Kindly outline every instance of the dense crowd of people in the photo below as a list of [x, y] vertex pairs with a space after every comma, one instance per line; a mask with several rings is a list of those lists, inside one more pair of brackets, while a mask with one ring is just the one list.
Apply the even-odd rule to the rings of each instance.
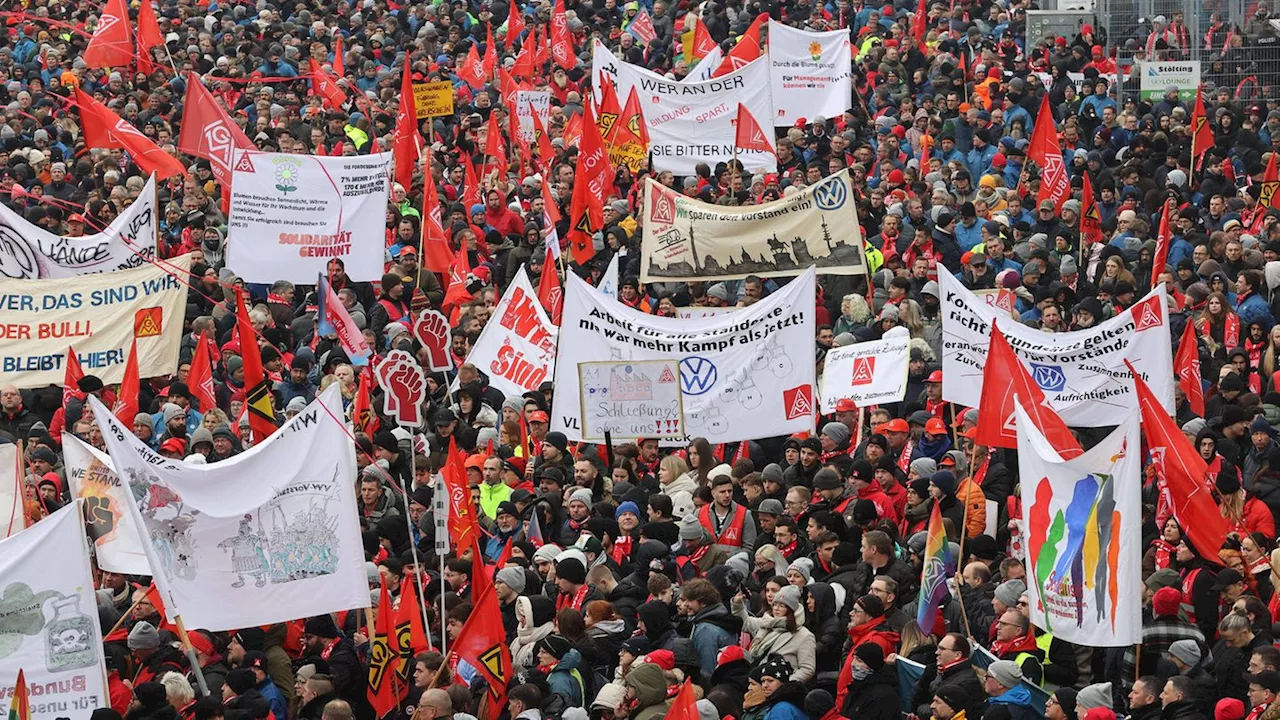
[[[97, 98], [175, 156], [187, 81], [198, 76], [261, 151], [352, 156], [390, 147], [405, 62], [416, 82], [451, 81], [456, 112], [420, 121], [425, 150], [410, 187], [395, 186], [386, 213], [386, 271], [379, 283], [352, 282], [340, 260], [329, 263], [331, 284], [375, 351], [422, 350], [409, 330], [416, 312], [441, 306], [450, 278], [421, 270], [424, 191], [437, 194], [451, 251], [466, 248], [470, 272], [449, 341], [455, 371], [429, 374], [425, 433], [394, 429], [374, 387], [369, 417], [356, 413], [362, 376], [334, 337], [317, 337], [313, 287], [246, 285], [226, 263], [227, 205], [209, 162], [180, 156], [189, 173], [161, 182], [160, 256], [193, 255], [180, 363], [173, 375], [143, 379], [134, 434], [167, 457], [207, 463], [226, 461], [251, 446], [234, 291], [243, 288], [281, 421], [337, 383], [352, 423], [370, 589], [423, 581], [432, 647], [449, 647], [475, 606], [472, 551], [488, 563], [514, 665], [504, 712], [511, 718], [663, 718], [689, 680], [699, 717], [753, 720], [1031, 720], [1245, 720], [1271, 720], [1280, 710], [1280, 651], [1272, 641], [1280, 607], [1276, 517], [1280, 510], [1280, 211], [1266, 169], [1280, 147], [1278, 98], [1239, 103], [1232, 82], [1250, 68], [1249, 52], [1276, 40], [1265, 1], [1241, 28], [1216, 16], [1204, 38], [1188, 36], [1180, 13], [1108, 39], [1086, 24], [1079, 35], [1027, 46], [1025, 1], [872, 2], [565, 2], [578, 63], [566, 70], [538, 53], [553, 3], [244, 2], [156, 2], [164, 39], [137, 68], [89, 69], [81, 56], [101, 9], [64, 0], [33, 0], [5, 8], [0, 47], [0, 190], [8, 207], [50, 232], [73, 236], [98, 232], [139, 196], [147, 178], [125, 152], [87, 147], [69, 93], [74, 86]], [[577, 145], [561, 135], [591, 100], [591, 42], [602, 41], [622, 59], [680, 79], [692, 72], [681, 38], [694, 17], [726, 53], [761, 13], [804, 30], [849, 29], [856, 94], [841, 117], [813, 117], [777, 131], [777, 172], [744, 175], [729, 161], [684, 177], [656, 171], [655, 180], [709, 203], [744, 206], [783, 197], [834, 173], [848, 173], [857, 191], [869, 276], [820, 276], [814, 354], [819, 374], [829, 349], [900, 333], [911, 337], [907, 399], [869, 409], [844, 401], [810, 433], [715, 445], [702, 438], [671, 449], [648, 437], [610, 447], [571, 443], [548, 423], [553, 385], [505, 397], [467, 355], [520, 267], [539, 285], [547, 237], [568, 237]], [[1199, 555], [1174, 517], [1156, 523], [1160, 476], [1147, 474], [1143, 544], [1143, 642], [1135, 649], [1076, 646], [1031, 624], [1025, 562], [1009, 541], [1021, 505], [1016, 452], [975, 444], [976, 411], [941, 399], [940, 273], [953, 273], [968, 289], [1008, 289], [1021, 322], [1049, 333], [1088, 329], [1129, 307], [1158, 281], [1167, 284], [1173, 336], [1194, 325], [1207, 403], [1200, 418], [1179, 390], [1176, 420], [1208, 464], [1219, 510], [1234, 531], [1215, 558]], [[227, 633], [189, 629], [194, 667], [144, 578], [100, 572], [96, 581], [112, 698], [93, 718], [366, 720], [375, 716], [368, 697], [369, 629], [360, 610]], [[618, 255], [621, 303], [670, 317], [682, 306], [745, 307], [775, 292], [788, 278], [641, 284], [639, 174], [619, 166], [589, 263], [565, 258], [565, 268], [595, 283]], [[506, 70], [528, 45], [538, 66], [530, 85], [550, 90], [550, 156], [467, 187], [462, 156], [485, 165], [479, 134], [502, 105], [495, 78], [477, 90], [458, 76], [469, 51], [491, 43]], [[0, 436], [25, 443], [26, 515], [33, 522], [71, 500], [59, 440], [66, 431], [102, 448], [101, 432], [84, 402], [57, 387], [17, 389], [0, 379]], [[1114, 48], [1175, 60], [1192, 48], [1222, 51], [1203, 93], [1213, 145], [1192, 157], [1193, 107], [1173, 88], [1159, 100], [1137, 102], [1138, 66], [1116, 68]], [[409, 692], [394, 715], [418, 719], [482, 716], [487, 683], [472, 665], [432, 650], [415, 657]], [[461, 449], [484, 539], [441, 560], [435, 555], [434, 478], [452, 444]], [[943, 518], [957, 567], [931, 634], [917, 623], [926, 526], [935, 506]], [[1041, 173], [1027, 159], [1033, 125], [1054, 122], [1074, 198], [1037, 202]], [[186, 381], [201, 338], [214, 341], [216, 407], [202, 407]], [[352, 102], [333, 108], [314, 92], [310, 60], [340, 79]], [[1084, 180], [1095, 192], [1101, 240], [1081, 235]], [[74, 390], [112, 403], [116, 390], [90, 374]], [[1160, 223], [1170, 224], [1167, 265], [1154, 268]], [[646, 44], [631, 31], [643, 13], [657, 37]], [[550, 198], [564, 217], [552, 228], [542, 205]], [[999, 508], [989, 529], [986, 502]]]

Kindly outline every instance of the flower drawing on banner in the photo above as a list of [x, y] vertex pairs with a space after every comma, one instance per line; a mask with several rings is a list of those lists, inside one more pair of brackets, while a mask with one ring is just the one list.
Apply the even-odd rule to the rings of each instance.
[[275, 188], [286, 194], [297, 190], [301, 174], [301, 167], [294, 161], [286, 159], [277, 163], [274, 175], [276, 182]]
[[808, 49], [810, 55], [813, 61], [817, 62], [821, 59], [822, 53], [822, 48], [819, 42], [814, 41], [809, 44]]

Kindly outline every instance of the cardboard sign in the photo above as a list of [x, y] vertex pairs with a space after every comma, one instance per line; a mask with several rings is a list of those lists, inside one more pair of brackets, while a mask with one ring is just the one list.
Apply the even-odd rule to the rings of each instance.
[[647, 361], [612, 361], [579, 363], [578, 368], [583, 436], [589, 442], [603, 442], [607, 431], [613, 440], [638, 438], [681, 439], [685, 437], [679, 362], [675, 360], [651, 360]]
[[414, 98], [417, 118], [448, 116], [454, 114], [454, 92], [452, 84], [447, 81], [413, 84]]

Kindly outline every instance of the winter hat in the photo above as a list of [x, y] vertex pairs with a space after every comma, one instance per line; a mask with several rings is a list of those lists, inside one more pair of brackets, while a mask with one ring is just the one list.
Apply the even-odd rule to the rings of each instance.
[[1008, 607], [1016, 607], [1018, 601], [1020, 597], [1027, 589], [1025, 583], [1019, 579], [1014, 579], [1003, 582], [995, 589], [994, 594], [995, 598]]
[[651, 644], [647, 637], [641, 636], [634, 636], [624, 641], [619, 649], [629, 653], [637, 657], [643, 656], [649, 653], [651, 649]]
[[1146, 587], [1154, 592], [1164, 588], [1173, 588], [1180, 589], [1181, 583], [1181, 578], [1177, 571], [1171, 568], [1165, 568], [1152, 573], [1145, 581]]
[[833, 490], [841, 488], [843, 483], [838, 472], [834, 469], [830, 467], [823, 467], [816, 472], [813, 478], [812, 483], [815, 490]]
[[717, 667], [722, 666], [731, 662], [741, 661], [745, 661], [745, 653], [740, 645], [728, 645], [720, 650], [717, 655], [716, 663]]
[[717, 720], [721, 717], [717, 707], [710, 701], [705, 698], [697, 701], [696, 705], [698, 712], [699, 720]]
[[1092, 684], [1079, 691], [1077, 698], [1077, 708], [1083, 708], [1089, 710], [1096, 708], [1105, 708], [1110, 709], [1112, 702], [1112, 686], [1110, 682]]
[[825, 717], [828, 713], [834, 709], [835, 702], [830, 692], [822, 689], [813, 689], [805, 697], [803, 710], [806, 715], [811, 718], [820, 718]]
[[800, 588], [793, 585], [787, 585], [778, 591], [775, 595], [773, 602], [776, 604], [781, 603], [790, 609], [793, 614], [799, 611], [801, 596]]
[[166, 706], [166, 690], [164, 685], [157, 681], [138, 683], [133, 689], [134, 698], [141, 704], [143, 708], [158, 709]]
[[1202, 660], [1202, 652], [1200, 646], [1195, 640], [1189, 639], [1175, 641], [1169, 648], [1169, 654], [1190, 667], [1195, 667]]
[[[929, 483], [928, 474], [907, 483], [908, 489], [915, 493], [918, 497], [927, 499], [929, 496], [928, 489]], [[926, 459], [931, 464], [934, 462], [930, 459]]]
[[541, 562], [554, 562], [563, 549], [554, 543], [552, 543], [541, 546], [533, 555], [533, 561], [535, 564]]
[[580, 585], [586, 583], [586, 569], [584, 564], [577, 559], [572, 557], [560, 561], [556, 563], [556, 576], [576, 585]]
[[245, 668], [238, 668], [231, 671], [227, 674], [225, 682], [237, 695], [243, 694], [254, 688], [257, 683], [256, 677], [251, 669]]
[[780, 655], [775, 654], [771, 654], [764, 663], [760, 666], [760, 673], [762, 677], [772, 677], [782, 682], [788, 682], [794, 671], [793, 667]]
[[832, 440], [838, 445], [848, 442], [851, 436], [851, 432], [845, 424], [833, 421], [825, 424], [822, 428], [821, 433]]
[[854, 651], [855, 656], [873, 671], [878, 671], [883, 668], [885, 661], [885, 655], [882, 647], [874, 642], [864, 642], [856, 647]]
[[[313, 617], [307, 620], [304, 626], [304, 633], [323, 638], [331, 638], [338, 637], [339, 632], [333, 619], [329, 614], [324, 614]], [[258, 648], [250, 648], [247, 644], [245, 649], [260, 649]], [[242, 635], [248, 630], [242, 630], [240, 634]]]
[[794, 570], [804, 578], [806, 585], [812, 582], [812, 560], [806, 557], [795, 559], [787, 568], [788, 573]]
[[681, 540], [693, 541], [703, 539], [706, 530], [701, 525], [696, 517], [690, 515], [682, 519], [679, 530], [679, 536]]
[[968, 697], [961, 686], [956, 684], [942, 683], [937, 688], [934, 693], [935, 697], [940, 699], [954, 711], [957, 712], [964, 710], [967, 705]]
[[170, 420], [177, 415], [182, 413], [185, 411], [179, 405], [172, 403], [165, 403], [161, 408], [163, 423], [167, 425]]
[[556, 448], [562, 453], [567, 453], [568, 441], [564, 433], [557, 431], [547, 433], [545, 437], [545, 442]]
[[940, 470], [932, 475], [930, 479], [930, 483], [938, 488], [947, 496], [954, 495], [957, 482], [955, 476], [951, 471], [945, 470]]
[[541, 651], [545, 651], [549, 654], [558, 659], [562, 658], [573, 648], [570, 642], [562, 636], [557, 634], [551, 634], [540, 640], [535, 646], [535, 654]]
[[1218, 701], [1215, 707], [1214, 714], [1214, 720], [1241, 720], [1245, 715], [1245, 708], [1243, 702], [1237, 698], [1223, 698]]
[[526, 575], [524, 569], [517, 567], [506, 567], [497, 572], [495, 578], [495, 582], [500, 582], [506, 585], [513, 591], [518, 594], [522, 593], [526, 586]]
[[928, 479], [932, 477], [937, 471], [937, 466], [936, 461], [931, 458], [923, 457], [910, 462], [909, 470], [914, 471], [919, 477], [925, 481], [925, 493], [920, 494], [923, 498], [927, 494], [927, 489]]
[[616, 508], [614, 515], [615, 520], [618, 520], [623, 514], [630, 513], [636, 516], [639, 518], [640, 514], [638, 506], [635, 502], [629, 501], [624, 501]]
[[761, 472], [762, 481], [771, 479], [780, 484], [783, 482], [783, 468], [777, 463], [770, 463], [765, 466]]
[[1116, 720], [1116, 714], [1108, 708], [1094, 708], [1087, 711], [1082, 720]]
[[1013, 661], [1003, 660], [999, 660], [991, 663], [987, 670], [988, 675], [993, 676], [1003, 687], [1011, 688], [1019, 686], [1023, 678], [1023, 674], [1019, 665]]
[[1179, 589], [1172, 587], [1163, 587], [1154, 594], [1152, 601], [1152, 606], [1153, 614], [1157, 617], [1177, 616], [1182, 598], [1182, 594]]
[[1057, 700], [1059, 705], [1068, 718], [1073, 718], [1077, 717], [1076, 708], [1076, 701], [1078, 693], [1076, 689], [1069, 687], [1061, 687], [1054, 691], [1053, 695]]
[[131, 650], [157, 649], [160, 644], [160, 639], [156, 627], [146, 621], [142, 621], [137, 623], [129, 633], [127, 639], [127, 647]]
[[593, 501], [591, 490], [586, 488], [581, 488], [572, 492], [569, 497], [569, 503], [580, 502], [590, 508]]
[[883, 600], [878, 595], [867, 594], [859, 598], [856, 603], [865, 613], [871, 617], [876, 618], [884, 616], [885, 609]]
[[1078, 268], [1077, 263], [1073, 255], [1064, 255], [1060, 261], [1059, 270], [1060, 274], [1074, 274], [1078, 272]]

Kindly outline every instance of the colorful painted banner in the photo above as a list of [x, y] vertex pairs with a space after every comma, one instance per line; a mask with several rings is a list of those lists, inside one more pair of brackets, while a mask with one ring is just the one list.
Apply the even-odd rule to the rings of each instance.
[[68, 433], [63, 433], [62, 438], [65, 461], [66, 475], [72, 495], [83, 502], [87, 534], [93, 545], [95, 558], [99, 568], [116, 573], [128, 575], [152, 575], [140, 534], [127, 505], [131, 500], [115, 471], [109, 456]]

